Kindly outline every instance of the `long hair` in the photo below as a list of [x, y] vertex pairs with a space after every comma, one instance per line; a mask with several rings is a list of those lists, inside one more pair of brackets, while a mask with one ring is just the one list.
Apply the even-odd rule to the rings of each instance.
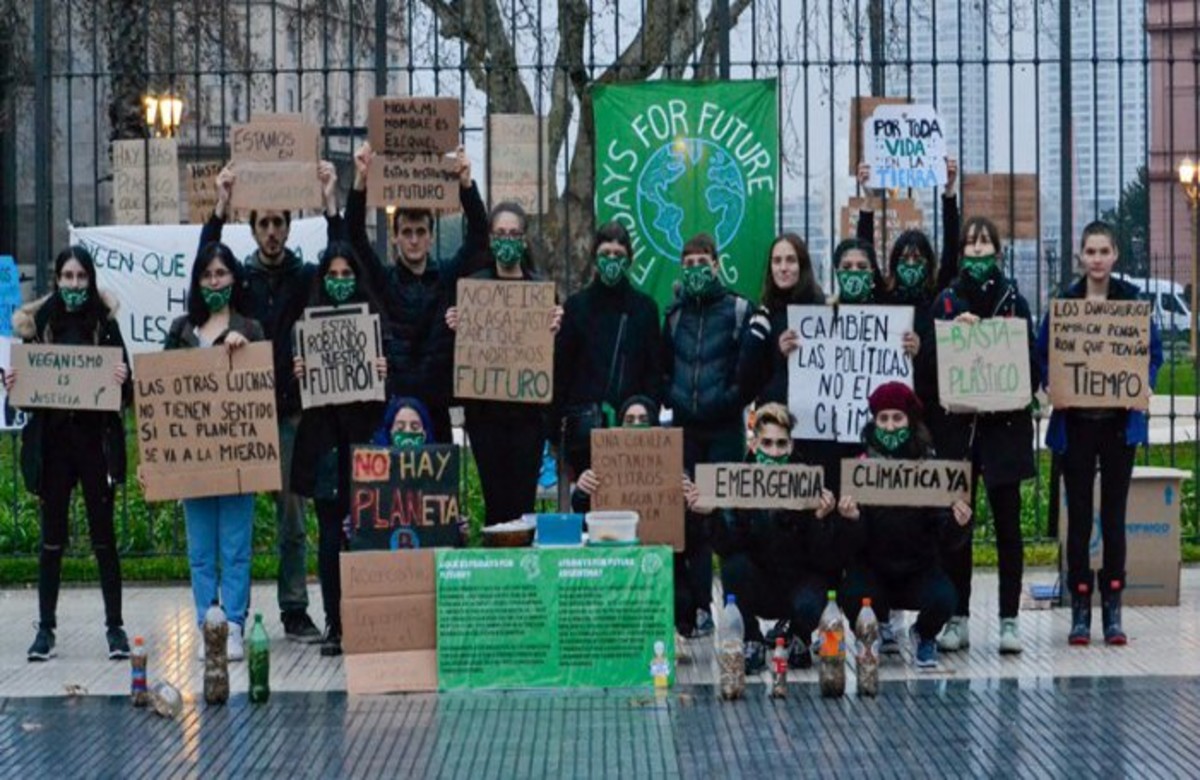
[[[767, 270], [764, 276], [761, 304], [772, 311], [791, 303], [810, 303], [815, 304], [824, 302], [824, 294], [815, 276], [807, 243], [795, 232], [785, 232], [777, 237], [770, 246], [767, 259]], [[771, 256], [775, 247], [782, 242], [786, 242], [791, 246], [798, 259], [798, 278], [795, 286], [787, 290], [783, 290], [776, 285], [771, 270]]]
[[841, 260], [846, 253], [856, 250], [862, 252], [867, 259], [872, 272], [874, 294], [877, 295], [884, 290], [884, 280], [881, 273], [874, 247], [871, 243], [855, 238], [848, 238], [843, 240], [836, 246], [833, 256], [833, 271], [835, 275]]
[[245, 298], [243, 266], [236, 258], [228, 246], [223, 243], [214, 241], [207, 244], [199, 250], [193, 264], [187, 302], [187, 316], [189, 323], [195, 327], [201, 327], [206, 323], [211, 315], [201, 293], [201, 279], [213, 260], [221, 262], [232, 275], [232, 292], [229, 305], [230, 311], [245, 316]]
[[933, 247], [927, 235], [922, 230], [910, 229], [902, 232], [893, 244], [889, 254], [888, 264], [890, 289], [895, 290], [898, 286], [896, 271], [904, 256], [911, 250], [915, 250], [927, 270], [923, 289], [931, 297], [937, 293], [938, 263]]
[[963, 225], [960, 247], [960, 256], [965, 256], [965, 249], [968, 243], [968, 238], [973, 236], [977, 238], [981, 233], [987, 236], [995, 250], [995, 254], [998, 260], [1003, 256], [1003, 252], [1001, 235], [995, 223], [986, 217], [976, 216], [967, 219]]
[[317, 268], [309, 298], [309, 304], [315, 306], [331, 306], [335, 304], [326, 291], [324, 283], [334, 259], [342, 258], [350, 266], [356, 281], [355, 292], [346, 303], [366, 303], [372, 313], [382, 314], [382, 307], [374, 290], [372, 289], [364, 267], [352, 245], [348, 241], [336, 240], [329, 243], [325, 250], [319, 256]]
[[[529, 235], [529, 219], [527, 213], [517, 202], [505, 201], [494, 206], [489, 215], [489, 229], [494, 229], [495, 223], [499, 216], [506, 213], [516, 216], [520, 224], [520, 229], [524, 235], [525, 253], [520, 263], [521, 268], [530, 274], [534, 273], [539, 265], [534, 246]], [[496, 265], [489, 248], [487, 254], [492, 266]]]
[[397, 415], [402, 409], [409, 408], [415, 411], [420, 417], [425, 434], [425, 440], [428, 445], [432, 435], [432, 426], [431, 417], [427, 408], [423, 402], [413, 397], [396, 396], [390, 399], [384, 412], [380, 427], [376, 430], [371, 443], [380, 446], [391, 446], [391, 429]]
[[92, 330], [95, 326], [109, 317], [111, 311], [100, 294], [96, 277], [95, 261], [89, 251], [80, 245], [70, 245], [56, 256], [54, 263], [54, 287], [55, 293], [44, 305], [46, 320], [53, 327], [63, 315], [68, 313], [64, 302], [58, 292], [58, 280], [65, 264], [71, 260], [75, 260], [82, 266], [88, 277], [87, 287], [88, 293], [87, 300], [77, 313], [83, 315], [88, 330]]

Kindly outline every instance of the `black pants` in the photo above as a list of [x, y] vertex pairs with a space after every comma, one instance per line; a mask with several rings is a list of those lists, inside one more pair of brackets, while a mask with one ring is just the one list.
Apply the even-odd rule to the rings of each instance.
[[448, 407], [442, 406], [428, 406], [428, 410], [432, 427], [430, 443], [443, 444], [452, 444], [452, 426]]
[[518, 518], [523, 514], [533, 512], [535, 508], [538, 478], [543, 450], [543, 436], [540, 421], [521, 417], [514, 420], [472, 420], [468, 418], [467, 429], [471, 448], [479, 473], [486, 511], [484, 524], [488, 526]]
[[887, 622], [892, 608], [917, 610], [916, 630], [923, 639], [934, 639], [951, 616], [958, 600], [955, 587], [945, 573], [936, 566], [924, 571], [902, 576], [887, 575], [860, 564], [852, 568], [846, 575], [840, 599], [842, 609], [846, 613], [850, 626], [854, 625], [862, 606], [862, 598], [872, 598], [872, 608], [881, 623]]
[[[986, 487], [988, 501], [994, 520], [999, 572], [999, 613], [1001, 618], [1015, 618], [1019, 610], [1023, 571], [1023, 545], [1020, 518], [1021, 495], [1019, 482]], [[944, 569], [954, 586], [958, 597], [954, 615], [964, 617], [970, 615], [971, 581], [973, 570], [972, 545], [969, 541], [955, 548], [943, 551]]]
[[55, 629], [64, 548], [68, 541], [68, 519], [71, 494], [77, 482], [82, 487], [87, 513], [91, 545], [97, 561], [107, 627], [123, 626], [120, 565], [114, 530], [114, 491], [109, 479], [101, 428], [66, 420], [62, 424], [47, 428], [41, 477], [42, 541], [39, 565], [39, 621], [43, 627]]
[[343, 521], [348, 512], [348, 500], [341, 498], [317, 499], [314, 503], [319, 524], [318, 567], [322, 597], [327, 625], [340, 632], [341, 627], [340, 610], [340, 553], [346, 549]]
[[735, 595], [745, 624], [745, 640], [750, 641], [764, 641], [758, 619], [778, 620], [785, 619], [790, 621], [790, 635], [798, 637], [806, 644], [810, 643], [826, 601], [827, 590], [839, 588], [840, 577], [813, 572], [794, 577], [774, 575], [756, 564], [746, 555], [738, 554], [722, 560], [721, 576], [724, 593]]
[[1122, 414], [1099, 420], [1068, 413], [1066, 424], [1068, 446], [1061, 459], [1067, 507], [1067, 554], [1068, 586], [1073, 594], [1079, 592], [1080, 585], [1086, 585], [1088, 594], [1093, 590], [1089, 546], [1095, 513], [1093, 488], [1098, 463], [1100, 475], [1100, 523], [1103, 561], [1099, 580], [1105, 591], [1123, 589], [1125, 577], [1126, 539], [1125, 525], [1128, 493], [1132, 476], [1136, 447], [1125, 444], [1126, 415]]
[[[713, 577], [711, 531], [712, 515], [702, 515], [689, 512], [685, 516], [685, 550], [674, 555], [675, 619], [677, 628], [683, 636], [688, 636], [694, 627], [697, 609], [711, 613], [711, 598]], [[724, 426], [710, 428], [684, 427], [684, 465], [686, 473], [694, 475], [696, 463], [742, 462], [745, 452], [745, 436], [740, 418]]]

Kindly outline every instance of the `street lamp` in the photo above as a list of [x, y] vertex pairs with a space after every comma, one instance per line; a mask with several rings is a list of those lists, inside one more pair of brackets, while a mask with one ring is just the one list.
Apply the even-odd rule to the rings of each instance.
[[147, 126], [155, 137], [174, 137], [180, 125], [183, 108], [183, 101], [169, 92], [159, 96], [148, 94], [144, 96], [143, 101]]

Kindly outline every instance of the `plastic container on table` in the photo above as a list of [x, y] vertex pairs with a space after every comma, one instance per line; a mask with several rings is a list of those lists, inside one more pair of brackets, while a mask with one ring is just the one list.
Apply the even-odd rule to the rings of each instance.
[[629, 511], [598, 511], [587, 513], [586, 518], [589, 545], [602, 544], [636, 544], [638, 540], [637, 531], [639, 516], [637, 512]]
[[536, 523], [536, 544], [541, 547], [560, 546], [579, 546], [582, 542], [583, 514], [542, 513], [544, 514], [526, 515], [526, 519], [532, 517]]

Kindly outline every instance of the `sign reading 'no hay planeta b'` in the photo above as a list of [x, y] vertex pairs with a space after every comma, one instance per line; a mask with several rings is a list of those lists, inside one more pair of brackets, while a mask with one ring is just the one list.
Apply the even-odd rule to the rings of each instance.
[[673, 298], [682, 248], [690, 236], [704, 231], [715, 239], [721, 258], [721, 277], [728, 287], [757, 302], [770, 244], [774, 238], [779, 156], [776, 84], [774, 80], [713, 83], [659, 81], [628, 85], [603, 85], [593, 88], [596, 133], [596, 224], [617, 220], [630, 231], [635, 257], [629, 275], [635, 286], [652, 296], [663, 309]]

